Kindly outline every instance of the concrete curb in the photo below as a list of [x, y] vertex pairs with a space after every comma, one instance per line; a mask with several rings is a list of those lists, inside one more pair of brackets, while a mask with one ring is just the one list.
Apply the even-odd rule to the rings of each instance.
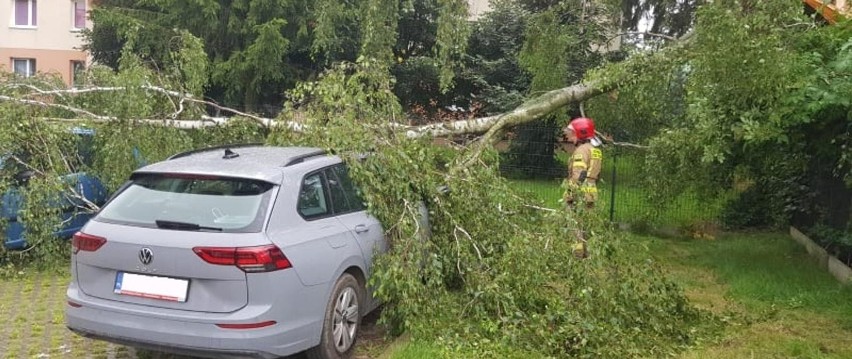
[[820, 266], [827, 269], [837, 280], [846, 285], [852, 285], [852, 269], [842, 262], [833, 256], [829, 255], [826, 250], [814, 242], [808, 237], [793, 226], [790, 226], [790, 234], [792, 238], [804, 246], [809, 254], [818, 260]]
[[828, 261], [829, 255], [826, 250], [819, 245], [814, 242], [808, 237], [797, 229], [791, 225], [790, 230], [790, 235], [798, 242], [803, 245], [809, 254], [818, 260], [820, 267], [824, 268], [828, 268]]
[[852, 285], [852, 268], [848, 267], [842, 262], [834, 257], [829, 257], [828, 265], [828, 269], [835, 277], [840, 282], [848, 285]]

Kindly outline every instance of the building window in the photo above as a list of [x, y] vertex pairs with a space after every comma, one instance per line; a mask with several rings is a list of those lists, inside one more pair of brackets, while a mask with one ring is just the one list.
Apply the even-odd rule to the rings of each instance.
[[15, 15], [14, 24], [17, 26], [22, 26], [33, 27], [37, 26], [37, 0], [14, 0]]
[[85, 62], [81, 61], [71, 61], [71, 83], [73, 87], [77, 88], [83, 86], [85, 79]]
[[72, 16], [73, 24], [73, 29], [84, 29], [86, 26], [86, 18], [87, 14], [86, 9], [86, 0], [73, 0], [73, 12]]
[[36, 59], [16, 59], [12, 59], [14, 73], [24, 77], [34, 76], [36, 72]]

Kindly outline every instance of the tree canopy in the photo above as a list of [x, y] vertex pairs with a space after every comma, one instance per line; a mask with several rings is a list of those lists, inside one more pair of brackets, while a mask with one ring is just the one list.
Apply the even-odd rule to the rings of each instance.
[[414, 1], [372, 0], [357, 2], [337, 0], [310, 1], [296, 0], [141, 1], [132, 0], [101, 0], [91, 12], [94, 28], [87, 32], [87, 48], [97, 62], [118, 68], [121, 49], [130, 49], [151, 67], [165, 70], [174, 66], [173, 52], [181, 47], [181, 34], [185, 32], [200, 39], [208, 58], [208, 66], [199, 68], [203, 89], [192, 89], [194, 93], [201, 93], [225, 105], [260, 113], [277, 114], [286, 91], [294, 88], [298, 82], [314, 78], [327, 66], [337, 61], [355, 61], [360, 58], [376, 58], [379, 64], [388, 68], [408, 58], [426, 55], [433, 58], [442, 89], [447, 89], [453, 81], [456, 66], [465, 52], [468, 34], [467, 7], [465, 0], [418, 0]]

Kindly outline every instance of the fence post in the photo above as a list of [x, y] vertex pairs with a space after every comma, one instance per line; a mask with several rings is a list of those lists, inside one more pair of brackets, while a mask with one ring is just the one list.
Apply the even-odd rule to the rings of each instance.
[[617, 148], [614, 148], [613, 155], [612, 176], [611, 180], [612, 184], [611, 186], [610, 205], [610, 222], [614, 222], [615, 209], [616, 187], [617, 164], [618, 152], [619, 152]]

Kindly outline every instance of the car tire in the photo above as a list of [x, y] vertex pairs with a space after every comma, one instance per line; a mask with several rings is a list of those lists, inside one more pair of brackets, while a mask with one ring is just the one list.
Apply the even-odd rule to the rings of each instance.
[[361, 321], [361, 314], [365, 289], [351, 274], [343, 274], [335, 284], [328, 302], [324, 317], [320, 344], [306, 352], [308, 359], [344, 359], [352, 357]]

